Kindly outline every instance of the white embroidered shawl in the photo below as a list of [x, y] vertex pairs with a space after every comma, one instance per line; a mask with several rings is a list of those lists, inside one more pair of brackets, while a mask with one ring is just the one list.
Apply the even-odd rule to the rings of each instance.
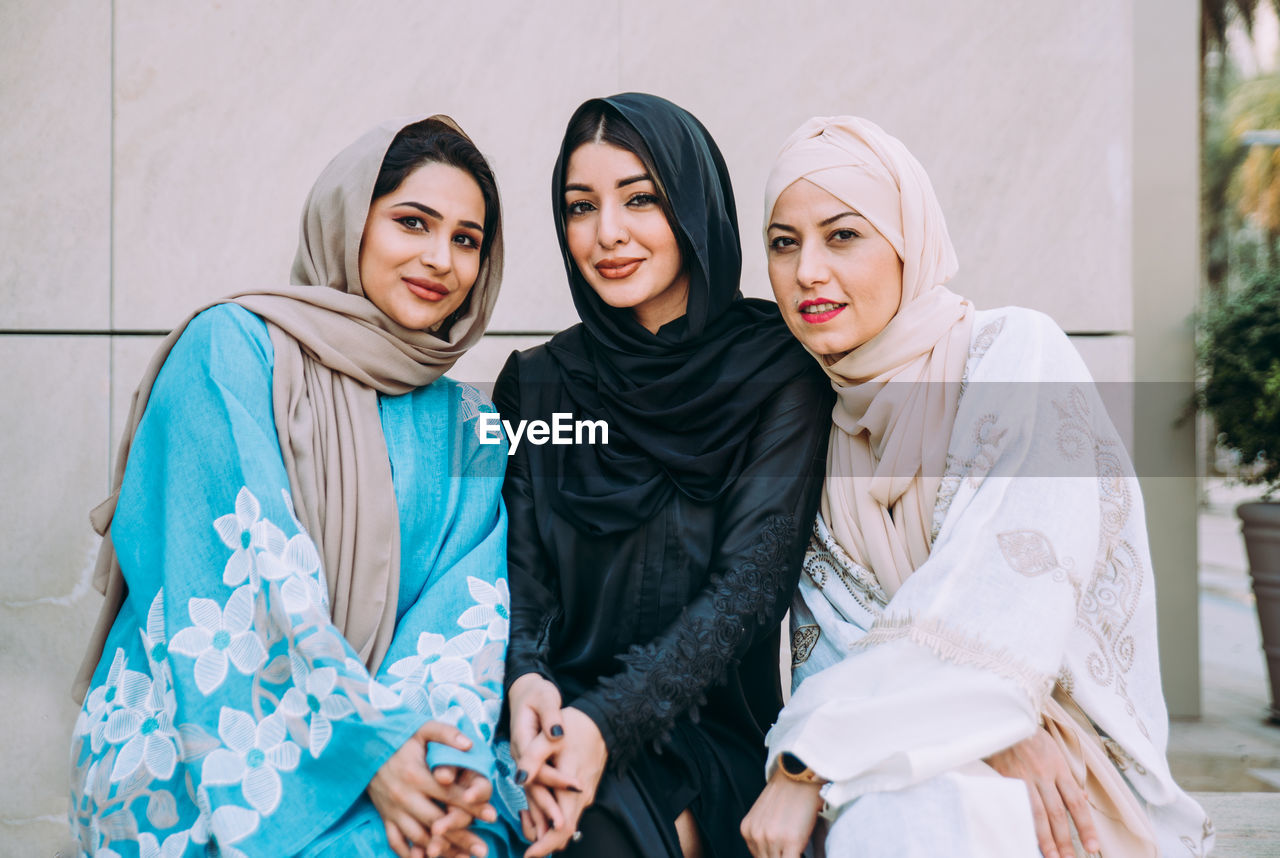
[[1162, 855], [1204, 855], [1212, 844], [1212, 825], [1198, 805], [1173, 782], [1166, 759], [1168, 721], [1159, 678], [1153, 582], [1139, 482], [1082, 361], [1062, 331], [1049, 318], [1030, 310], [1006, 308], [977, 313], [966, 377], [935, 512], [931, 555], [889, 600], [871, 570], [859, 567], [840, 549], [819, 516], [792, 612], [796, 692], [768, 736], [770, 772], [780, 752], [792, 751], [830, 782], [823, 795], [836, 807], [869, 792], [900, 789], [1002, 750], [1031, 734], [1037, 725], [1040, 705], [1058, 681], [1095, 724], [1107, 751], [1150, 814]]

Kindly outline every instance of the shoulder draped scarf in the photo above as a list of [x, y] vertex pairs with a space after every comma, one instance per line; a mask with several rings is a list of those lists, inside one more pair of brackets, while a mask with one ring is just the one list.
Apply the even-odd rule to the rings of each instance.
[[972, 327], [973, 305], [943, 286], [959, 267], [941, 209], [926, 172], [901, 142], [867, 120], [848, 116], [813, 118], [786, 140], [766, 184], [765, 231], [778, 198], [795, 181], [807, 180], [856, 209], [889, 241], [903, 263], [902, 299], [896, 315], [878, 335], [833, 363], [817, 354], [837, 393], [821, 511], [836, 540], [854, 560], [873, 571], [889, 596], [928, 558], [933, 510], [944, 469]]
[[608, 307], [584, 279], [568, 250], [564, 220], [563, 183], [570, 154], [562, 145], [552, 178], [552, 202], [557, 234], [573, 300], [582, 322], [555, 337], [548, 345], [560, 378], [536, 381], [546, 413], [569, 406], [578, 418], [603, 419], [609, 423], [610, 444], [534, 448], [555, 476], [557, 510], [583, 532], [602, 534], [627, 530], [649, 519], [677, 490], [700, 502], [712, 502], [737, 478], [759, 407], [792, 379], [811, 370], [808, 358], [789, 335], [773, 302], [743, 298], [739, 290], [741, 251], [735, 203], [726, 164], [710, 134], [694, 116], [663, 98], [641, 93], [626, 93], [584, 104], [604, 103], [612, 115], [632, 125], [649, 147], [658, 173], [653, 179], [670, 204], [690, 281], [687, 314], [652, 334], [635, 320], [631, 310]]
[[[388, 147], [407, 121], [388, 121], [376, 127], [336, 156], [320, 174], [305, 204], [289, 286], [244, 289], [218, 301], [239, 304], [267, 321], [274, 353], [272, 393], [277, 432], [288, 476], [295, 515], [320, 548], [335, 625], [374, 673], [394, 633], [400, 564], [398, 515], [385, 440], [381, 430], [377, 394], [398, 395], [434, 382], [482, 337], [498, 295], [503, 255], [501, 225], [485, 238], [490, 248], [461, 314], [448, 329], [437, 332], [408, 330], [387, 317], [364, 296], [359, 276], [359, 249], [376, 179]], [[114, 467], [110, 496], [92, 511], [91, 523], [103, 538], [92, 581], [106, 599], [72, 691], [76, 701], [83, 699], [109, 633], [128, 590], [109, 534], [133, 438], [162, 365], [190, 321], [210, 304], [190, 315], [162, 341], [135, 392]], [[438, 114], [439, 119], [462, 133], [452, 119]]]

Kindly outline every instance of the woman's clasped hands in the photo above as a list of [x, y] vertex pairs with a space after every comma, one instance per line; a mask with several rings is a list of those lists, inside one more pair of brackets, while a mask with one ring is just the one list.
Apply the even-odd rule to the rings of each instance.
[[368, 785], [367, 792], [385, 824], [389, 844], [399, 858], [462, 858], [466, 856], [486, 857], [488, 847], [469, 827], [474, 818], [494, 823], [498, 814], [489, 802], [493, 786], [488, 779], [473, 770], [442, 765], [430, 770], [426, 762], [427, 743], [434, 742], [463, 751], [469, 751], [473, 742], [456, 728], [437, 721], [428, 721], [383, 764]]
[[532, 673], [520, 677], [510, 687], [508, 697], [511, 716], [511, 749], [517, 768], [516, 783], [524, 788], [529, 806], [521, 815], [522, 831], [531, 844], [524, 858], [536, 858], [564, 848], [579, 837], [579, 821], [584, 810], [591, 805], [608, 759], [608, 752], [599, 729], [585, 713], [573, 707], [563, 707], [560, 692], [556, 685], [543, 677]]

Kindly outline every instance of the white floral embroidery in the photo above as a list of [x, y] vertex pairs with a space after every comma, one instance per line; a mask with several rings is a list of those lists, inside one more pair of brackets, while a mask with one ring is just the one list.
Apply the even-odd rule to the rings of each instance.
[[105, 683], [92, 691], [86, 700], [85, 705], [77, 722], [75, 735], [80, 736], [90, 733], [92, 750], [96, 753], [100, 751], [103, 745], [107, 714], [118, 705], [121, 692], [121, 684], [126, 671], [126, 657], [123, 648], [117, 648]]
[[224, 566], [223, 581], [228, 586], [236, 587], [249, 579], [256, 589], [259, 583], [254, 566], [252, 548], [263, 546], [270, 535], [268, 531], [259, 528], [255, 531], [260, 513], [260, 504], [247, 487], [242, 487], [235, 500], [235, 512], [217, 518], [213, 525], [221, 540], [233, 553]]
[[310, 752], [313, 758], [318, 758], [327, 745], [332, 734], [332, 721], [341, 719], [355, 712], [354, 706], [345, 696], [336, 693], [338, 674], [333, 667], [324, 667], [312, 670], [297, 653], [290, 655], [294, 687], [289, 688], [280, 702], [280, 710], [296, 718], [307, 719]]
[[144, 674], [124, 669], [118, 699], [122, 707], [111, 712], [102, 735], [105, 740], [113, 744], [123, 744], [111, 769], [110, 782], [117, 783], [132, 775], [142, 766], [155, 778], [166, 780], [173, 775], [178, 758], [172, 714], [177, 709], [171, 693], [160, 679], [153, 681]]
[[479, 685], [491, 685], [497, 688], [501, 688], [503, 680], [505, 667], [505, 654], [506, 644], [505, 640], [497, 640], [488, 642], [471, 660], [471, 665], [475, 681]]
[[169, 650], [195, 658], [194, 676], [197, 687], [207, 696], [217, 689], [226, 678], [228, 659], [241, 674], [251, 675], [265, 663], [267, 654], [252, 626], [254, 597], [252, 586], [236, 588], [223, 609], [212, 599], [192, 598], [188, 603], [188, 613], [194, 625], [177, 632], [169, 646]]
[[288, 739], [285, 725], [281, 717], [271, 715], [256, 724], [248, 714], [228, 707], [222, 707], [219, 718], [219, 736], [226, 748], [212, 751], [202, 765], [202, 782], [208, 785], [240, 784], [246, 801], [264, 817], [275, 811], [281, 801], [282, 785], [278, 771], [291, 771], [299, 765], [300, 751], [297, 745]]
[[459, 412], [463, 423], [476, 419], [480, 413], [493, 410], [492, 403], [489, 398], [472, 385], [458, 382], [458, 390], [460, 395]]
[[388, 668], [388, 673], [400, 679], [390, 688], [399, 694], [402, 702], [416, 711], [429, 715], [434, 719], [456, 723], [459, 715], [465, 714], [478, 724], [485, 720], [484, 703], [471, 687], [476, 682], [470, 658], [482, 650], [487, 636], [484, 630], [476, 629], [461, 633], [448, 640], [442, 635], [425, 632], [419, 635], [416, 655], [400, 659]]
[[145, 630], [141, 632], [145, 652], [154, 672], [158, 665], [167, 660], [168, 650], [165, 628], [163, 587], [157, 593], [149, 607]]
[[456, 726], [460, 725], [462, 716], [466, 716], [473, 724], [482, 725], [486, 723], [489, 712], [484, 702], [472, 687], [456, 684], [439, 683], [432, 685], [429, 696], [429, 705], [427, 710], [433, 719]]
[[206, 789], [202, 786], [197, 790], [196, 801], [200, 813], [190, 832], [190, 840], [198, 844], [205, 844], [213, 840], [217, 847], [216, 854], [222, 858], [248, 858], [241, 850], [235, 849], [232, 845], [251, 835], [258, 827], [261, 818], [256, 811], [233, 805], [220, 806], [217, 810], [212, 810]]
[[494, 585], [472, 576], [468, 576], [467, 583], [470, 594], [479, 604], [464, 611], [457, 621], [459, 626], [466, 628], [486, 627], [487, 636], [493, 640], [506, 640], [509, 635], [509, 612], [510, 596], [506, 579], [498, 579]]
[[[435, 718], [459, 725], [468, 718], [487, 742], [500, 713], [504, 651], [509, 629], [509, 590], [506, 581], [466, 580], [474, 603], [456, 620], [463, 631], [454, 636], [421, 634], [416, 653], [387, 668], [395, 685], [376, 682], [328, 623], [329, 601], [320, 554], [296, 517], [287, 490], [281, 494], [299, 532], [291, 538], [263, 516], [261, 504], [246, 487], [236, 494], [235, 512], [217, 518], [212, 527], [232, 553], [221, 572], [230, 596], [188, 599], [185, 612], [191, 625], [171, 631], [166, 624], [182, 613], [181, 602], [166, 607], [163, 588], [155, 594], [132, 646], [142, 643], [142, 655], [123, 647], [115, 652], [104, 683], [89, 694], [76, 723], [71, 825], [86, 849], [100, 856], [121, 856], [112, 846], [131, 842], [139, 858], [176, 858], [206, 846], [229, 858], [245, 858], [236, 845], [259, 832], [263, 819], [283, 808], [305, 746], [314, 758], [333, 746], [334, 722], [357, 714], [364, 719], [406, 705]], [[216, 736], [201, 722], [177, 724], [172, 652], [195, 660], [183, 677], [207, 697], [247, 691], [240, 708], [222, 706]], [[186, 795], [174, 784], [179, 756], [187, 768]], [[129, 668], [129, 658], [139, 663], [145, 655], [150, 675]], [[238, 787], [246, 805], [228, 802], [229, 787]]]
[[310, 577], [319, 569], [320, 559], [312, 541], [305, 533], [299, 533], [285, 541], [280, 542], [278, 551], [265, 550], [260, 551], [257, 558], [257, 564], [262, 577], [274, 581], [284, 580], [293, 575]]
[[372, 677], [369, 678], [368, 693], [370, 701], [378, 710], [387, 711], [398, 707], [401, 703], [400, 695]]
[[281, 587], [281, 593], [287, 610], [292, 613], [302, 613], [315, 609], [327, 615], [329, 611], [329, 596], [322, 576], [320, 557], [311, 539], [303, 532], [290, 538], [278, 563], [284, 571], [284, 582]]
[[388, 673], [401, 680], [391, 687], [397, 691], [419, 689], [427, 682], [473, 682], [473, 672], [468, 657], [479, 652], [485, 641], [485, 632], [473, 629], [447, 640], [443, 635], [426, 632], [419, 634], [416, 655], [401, 658], [388, 668]]
[[181, 858], [187, 848], [190, 836], [188, 832], [184, 831], [168, 836], [161, 845], [155, 835], [149, 832], [140, 833], [138, 840], [140, 858]]

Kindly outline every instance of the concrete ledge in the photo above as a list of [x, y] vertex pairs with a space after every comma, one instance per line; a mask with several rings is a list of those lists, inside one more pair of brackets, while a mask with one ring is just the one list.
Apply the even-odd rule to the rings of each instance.
[[1216, 833], [1216, 846], [1212, 853], [1215, 858], [1280, 858], [1280, 793], [1250, 792], [1235, 793], [1213, 792], [1197, 792], [1192, 794], [1214, 821]]

